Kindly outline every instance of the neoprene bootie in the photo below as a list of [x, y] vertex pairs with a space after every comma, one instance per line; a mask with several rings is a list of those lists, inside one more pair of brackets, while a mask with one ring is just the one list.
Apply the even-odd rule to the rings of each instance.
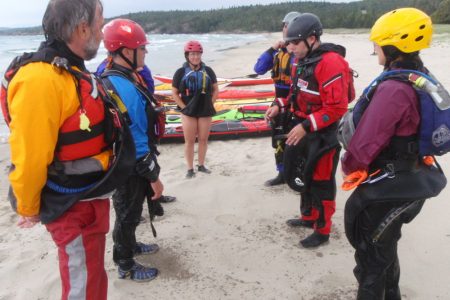
[[264, 185], [268, 187], [277, 185], [284, 184], [285, 182], [283, 174], [280, 171], [277, 176], [274, 178], [267, 181], [266, 181]]
[[329, 235], [324, 235], [319, 233], [315, 231], [311, 235], [304, 239], [300, 241], [300, 245], [305, 248], [314, 248], [319, 246], [329, 241]]
[[291, 227], [298, 227], [313, 228], [314, 224], [314, 221], [310, 221], [304, 220], [297, 218], [295, 219], [290, 219], [286, 221], [286, 224]]

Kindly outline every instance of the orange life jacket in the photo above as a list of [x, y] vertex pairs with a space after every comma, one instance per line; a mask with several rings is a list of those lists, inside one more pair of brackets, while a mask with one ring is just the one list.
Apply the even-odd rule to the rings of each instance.
[[280, 84], [288, 86], [291, 84], [291, 54], [287, 52], [286, 48], [281, 48], [278, 52], [274, 57], [273, 66], [271, 76], [275, 84]]
[[28, 63], [37, 62], [44, 62], [51, 63], [67, 71], [73, 75], [76, 80], [76, 83], [80, 106], [76, 113], [65, 120], [59, 131], [58, 142], [55, 152], [55, 157], [60, 161], [69, 161], [76, 160], [93, 156], [105, 151], [108, 146], [112, 141], [107, 141], [111, 134], [105, 134], [105, 108], [103, 100], [104, 92], [94, 76], [86, 72], [79, 71], [68, 65], [68, 61], [63, 58], [56, 58], [49, 61], [50, 56], [46, 55], [42, 52], [35, 52], [16, 57], [10, 65], [5, 73], [1, 86], [0, 95], [0, 101], [3, 114], [6, 124], [11, 123], [11, 117], [9, 113], [7, 98], [8, 87], [9, 83], [20, 68]]

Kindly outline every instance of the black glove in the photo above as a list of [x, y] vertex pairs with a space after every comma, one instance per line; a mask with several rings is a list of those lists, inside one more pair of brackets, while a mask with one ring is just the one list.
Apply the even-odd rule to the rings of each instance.
[[157, 162], [156, 157], [155, 155], [150, 152], [146, 155], [136, 163], [136, 170], [137, 174], [147, 179], [152, 183], [156, 182], [158, 180], [160, 171], [160, 167]]
[[148, 209], [151, 221], [153, 221], [156, 215], [157, 216], [163, 216], [164, 214], [164, 210], [159, 200], [151, 200], [151, 198], [149, 198], [147, 199]]

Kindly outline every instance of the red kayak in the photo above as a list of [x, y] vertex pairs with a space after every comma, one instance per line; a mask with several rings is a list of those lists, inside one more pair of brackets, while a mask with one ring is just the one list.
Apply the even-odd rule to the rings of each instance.
[[[273, 82], [272, 78], [234, 78], [230, 79], [224, 78], [217, 78], [218, 82], [227, 82], [230, 84], [227, 86], [241, 86], [254, 85], [269, 84], [273, 84]], [[172, 78], [164, 76], [158, 75], [154, 75], [154, 78], [164, 83], [172, 83]]]
[[218, 99], [238, 99], [259, 98], [265, 98], [274, 97], [276, 93], [272, 90], [250, 90], [236, 89], [234, 90], [230, 89], [230, 90], [226, 89], [228, 90], [223, 90], [219, 91]]
[[228, 86], [243, 86], [256, 85], [273, 84], [273, 82], [272, 78], [236, 78], [232, 79], [218, 78], [218, 81], [221, 81], [230, 82]]

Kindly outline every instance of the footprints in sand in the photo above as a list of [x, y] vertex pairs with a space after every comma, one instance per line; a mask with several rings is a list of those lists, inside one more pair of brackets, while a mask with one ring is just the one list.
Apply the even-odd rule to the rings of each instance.
[[185, 264], [188, 260], [186, 259], [188, 254], [186, 253], [181, 253], [179, 248], [175, 250], [172, 247], [164, 246], [157, 253], [150, 255], [140, 256], [136, 258], [140, 263], [147, 265], [158, 268], [161, 271], [159, 275], [161, 279], [170, 279], [185, 280], [189, 279], [194, 276], [192, 269], [187, 267]]

